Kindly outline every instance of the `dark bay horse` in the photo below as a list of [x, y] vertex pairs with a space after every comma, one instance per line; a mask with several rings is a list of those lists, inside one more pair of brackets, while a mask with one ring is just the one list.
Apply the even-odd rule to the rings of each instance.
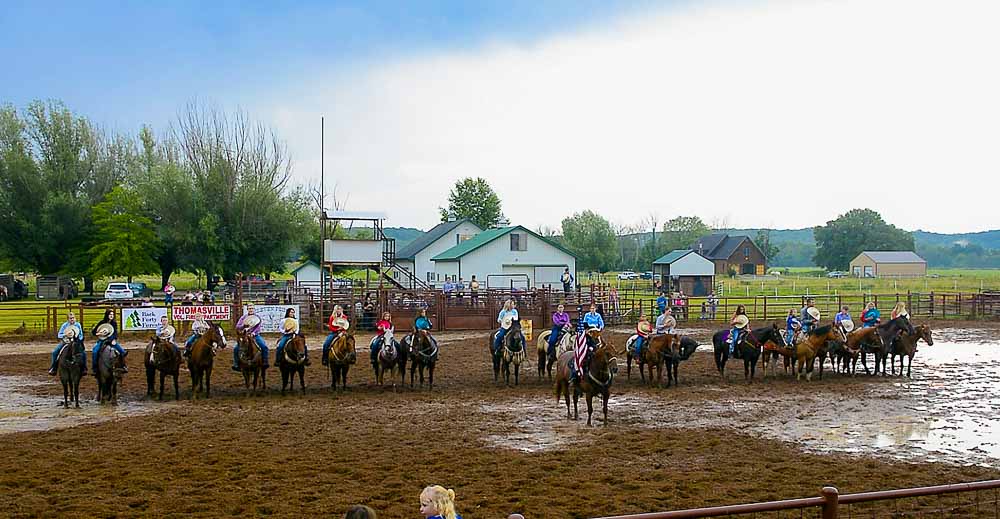
[[82, 375], [82, 365], [85, 359], [86, 351], [82, 339], [77, 338], [65, 344], [61, 350], [57, 359], [59, 377], [64, 391], [64, 401], [63, 406], [69, 409], [69, 402], [74, 402], [76, 408], [80, 408], [79, 399], [79, 386]]
[[667, 388], [673, 381], [674, 386], [679, 385], [678, 373], [680, 362], [688, 360], [690, 357], [699, 346], [698, 342], [691, 338], [686, 336], [681, 336], [680, 340], [675, 343], [676, 347], [672, 350], [672, 355], [665, 356], [665, 366], [668, 377]]
[[863, 366], [865, 370], [866, 374], [871, 374], [867, 366], [867, 352], [873, 353], [875, 360], [875, 375], [881, 374], [886, 375], [886, 365], [890, 347], [899, 334], [905, 331], [911, 335], [915, 333], [914, 329], [908, 318], [900, 316], [875, 327], [876, 331], [879, 336], [878, 344], [867, 344], [863, 345], [861, 356]]
[[327, 355], [331, 378], [331, 388], [336, 390], [338, 381], [341, 382], [341, 389], [346, 390], [347, 375], [351, 366], [356, 363], [356, 340], [353, 332], [340, 333], [331, 344]]
[[152, 397], [155, 392], [155, 372], [160, 371], [158, 400], [163, 400], [165, 377], [172, 376], [175, 393], [175, 400], [179, 400], [179, 372], [182, 361], [182, 356], [173, 343], [154, 335], [145, 351], [144, 360], [147, 382], [147, 396]]
[[[785, 343], [782, 331], [777, 323], [772, 323], [772, 325], [751, 330], [749, 333], [742, 333], [739, 342], [736, 346], [740, 358], [744, 361], [745, 377], [747, 381], [752, 382], [755, 374], [757, 362], [764, 344], [769, 341], [780, 346], [784, 347]], [[729, 357], [729, 347], [728, 338], [731, 331], [727, 329], [716, 332], [712, 338], [717, 369], [722, 377], [725, 378], [724, 369]]]
[[208, 330], [193, 342], [187, 362], [192, 382], [192, 390], [191, 399], [196, 398], [197, 393], [204, 391], [205, 397], [210, 399], [210, 383], [216, 348], [226, 349], [226, 340], [222, 329], [218, 324], [210, 323]]
[[495, 332], [489, 336], [488, 345], [493, 363], [494, 381], [498, 382], [502, 372], [504, 376], [505, 382], [509, 387], [509, 382], [512, 364], [516, 386], [519, 382], [519, 367], [525, 356], [525, 340], [519, 321], [515, 320], [505, 335], [500, 347], [495, 351], [493, 351]]
[[[617, 371], [617, 353], [610, 341], [601, 341], [591, 356], [589, 371], [585, 374], [580, 373], [574, 382], [570, 384], [570, 365], [574, 360], [574, 351], [563, 352], [557, 359], [557, 370], [555, 386], [557, 402], [565, 395], [565, 401], [567, 412], [567, 418], [579, 419], [578, 406], [579, 395], [584, 394], [586, 398], [588, 415], [587, 425], [592, 426], [593, 400], [594, 395], [600, 395], [602, 399], [603, 414], [604, 418], [603, 425], [608, 426], [608, 402], [610, 395], [610, 389]], [[570, 397], [571, 387], [573, 395], [573, 415], [570, 414]]]
[[[429, 389], [433, 389], [433, 375], [439, 351], [428, 330], [417, 330], [412, 336], [409, 355], [412, 359], [410, 370], [410, 387], [412, 388], [414, 384], [414, 376], [416, 371], [419, 371], [420, 386], [424, 385], [424, 370], [427, 369], [429, 381]], [[402, 367], [405, 371], [405, 355], [404, 357]]]
[[94, 368], [97, 377], [98, 393], [97, 400], [101, 403], [108, 401], [113, 405], [117, 405], [117, 389], [127, 369], [125, 363], [124, 356], [119, 354], [117, 350], [111, 347], [105, 347], [100, 350], [98, 355], [97, 364]]
[[286, 388], [294, 390], [294, 385], [295, 375], [298, 374], [302, 394], [305, 394], [304, 376], [306, 356], [306, 341], [303, 334], [296, 334], [287, 340], [282, 351], [282, 355], [274, 360], [281, 374], [282, 380], [282, 386], [281, 395], [285, 395]]
[[909, 361], [906, 367], [906, 376], [911, 378], [912, 361], [915, 355], [916, 351], [917, 342], [922, 339], [930, 346], [934, 344], [932, 336], [931, 329], [928, 325], [920, 325], [915, 327], [913, 334], [903, 330], [891, 347], [890, 352], [892, 356], [891, 361], [891, 374], [895, 376], [895, 359], [898, 355], [900, 359], [900, 376], [903, 376], [903, 366], [904, 360], [908, 357]]
[[240, 348], [238, 360], [239, 366], [244, 379], [246, 393], [249, 397], [251, 393], [251, 377], [253, 386], [253, 393], [257, 394], [259, 380], [262, 391], [266, 392], [266, 371], [264, 367], [263, 351], [261, 350], [253, 336], [244, 330], [237, 330], [237, 342]]

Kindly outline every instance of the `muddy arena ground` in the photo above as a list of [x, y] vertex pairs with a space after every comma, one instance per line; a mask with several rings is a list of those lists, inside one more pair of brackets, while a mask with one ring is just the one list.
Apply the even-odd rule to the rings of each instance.
[[[683, 329], [703, 345], [680, 369], [681, 387], [653, 388], [641, 384], [635, 371], [628, 381], [622, 354], [610, 408], [610, 423], [587, 428], [582, 400], [581, 421], [568, 421], [549, 380], [539, 380], [530, 357], [517, 388], [494, 385], [484, 332], [443, 332], [434, 391], [374, 386], [366, 352], [360, 352], [346, 392], [330, 392], [328, 372], [317, 361], [321, 336], [309, 337], [315, 363], [306, 371], [307, 394], [280, 395], [280, 373], [269, 369], [267, 396], [244, 396], [242, 377], [229, 369], [230, 350], [220, 352], [213, 377], [213, 398], [191, 401], [189, 374], [181, 372], [182, 401], [148, 402], [139, 340], [128, 341], [132, 352], [119, 407], [96, 405], [94, 378], [87, 377], [82, 386], [83, 410], [61, 410], [62, 389], [55, 377], [46, 376], [51, 342], [0, 342], [0, 514], [21, 517], [233, 516], [340, 517], [351, 504], [368, 504], [386, 518], [420, 517], [418, 494], [426, 484], [441, 484], [456, 490], [459, 510], [466, 518], [502, 518], [517, 511], [529, 518], [584, 517], [812, 496], [824, 485], [837, 486], [841, 493], [1000, 478], [1000, 347], [997, 326], [967, 323], [934, 323], [935, 346], [920, 345], [911, 378], [831, 375], [806, 383], [785, 375], [744, 383], [741, 362], [730, 363], [725, 382], [716, 373], [707, 329]], [[623, 329], [609, 335], [621, 349], [627, 336]]]

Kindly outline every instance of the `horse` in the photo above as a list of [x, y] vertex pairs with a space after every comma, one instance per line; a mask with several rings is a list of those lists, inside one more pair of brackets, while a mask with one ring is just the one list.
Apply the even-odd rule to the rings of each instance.
[[887, 322], [874, 327], [879, 337], [879, 343], [867, 345], [868, 347], [863, 349], [861, 358], [866, 374], [872, 374], [868, 369], [866, 359], [869, 351], [875, 356], [875, 376], [880, 373], [879, 367], [881, 363], [881, 372], [884, 376], [886, 373], [885, 367], [890, 348], [893, 342], [900, 333], [904, 331], [912, 335], [916, 332], [907, 317], [900, 316]]
[[[675, 334], [660, 334], [658, 335], [650, 335], [644, 342], [643, 350], [637, 359], [640, 376], [643, 382], [646, 382], [644, 367], [649, 367], [649, 383], [662, 386], [663, 366], [668, 356], [672, 357], [679, 348], [680, 336]], [[627, 358], [627, 378], [630, 378], [631, 358], [632, 354], [628, 352], [628, 346], [626, 346]], [[656, 378], [654, 379], [653, 374], [654, 366], [656, 370]]]
[[331, 389], [336, 390], [338, 381], [341, 381], [341, 390], [346, 390], [347, 376], [351, 365], [356, 364], [356, 340], [353, 332], [340, 333], [331, 344], [327, 356], [331, 378]]
[[207, 331], [195, 340], [190, 349], [190, 354], [187, 362], [192, 382], [192, 390], [191, 399], [194, 399], [199, 392], [204, 391], [205, 397], [210, 399], [210, 381], [213, 368], [216, 348], [224, 349], [227, 345], [222, 328], [218, 324], [210, 323]]
[[[398, 367], [401, 348], [400, 345], [394, 338], [392, 330], [386, 330], [381, 339], [382, 343], [373, 365], [376, 383], [381, 386], [384, 384], [384, 375], [387, 371], [391, 373]], [[395, 389], [395, 382], [393, 386]]]
[[[785, 346], [783, 332], [777, 323], [771, 323], [773, 325], [755, 329], [741, 334], [739, 342], [735, 348], [744, 362], [745, 378], [748, 382], [752, 382], [755, 375], [757, 361], [761, 353], [762, 348], [766, 341]], [[729, 348], [728, 337], [732, 330], [721, 330], [713, 334], [712, 338], [717, 369], [722, 377], [725, 378], [724, 369], [729, 357]]]
[[[420, 382], [422, 388], [424, 381], [424, 369], [428, 369], [429, 385], [429, 389], [433, 390], [433, 376], [435, 367], [438, 357], [438, 347], [427, 330], [417, 330], [412, 336], [410, 343], [410, 354], [412, 361], [410, 368], [410, 387], [413, 387], [415, 374], [419, 369]], [[401, 371], [405, 371], [405, 357], [401, 369]]]
[[506, 334], [503, 341], [499, 352], [500, 362], [500, 370], [503, 375], [505, 380], [505, 384], [509, 386], [509, 381], [511, 373], [511, 367], [513, 364], [513, 372], [515, 380], [515, 386], [519, 384], [519, 373], [520, 365], [525, 358], [525, 339], [521, 329], [520, 321], [514, 321], [511, 327]]
[[70, 342], [63, 345], [57, 360], [59, 377], [64, 391], [64, 399], [63, 406], [68, 409], [71, 401], [75, 403], [75, 408], [80, 408], [79, 399], [79, 386], [82, 375], [82, 367], [85, 360], [86, 351], [82, 339], [76, 338]]
[[[683, 335], [679, 340], [675, 339], [669, 352], [663, 351], [663, 358], [668, 380], [667, 387], [670, 387], [672, 381], [676, 385], [679, 383], [678, 372], [679, 365], [681, 361], [688, 360], [699, 345], [695, 340]], [[634, 353], [635, 345], [638, 335], [634, 334], [626, 341], [627, 374], [627, 378], [630, 379], [632, 364], [634, 357], [639, 365], [639, 371], [643, 381], [645, 381], [645, 377], [642, 366], [646, 363], [644, 359], [635, 357]], [[643, 343], [649, 345], [652, 338], [657, 336], [652, 334]], [[662, 377], [660, 379], [662, 383]]]
[[806, 378], [810, 382], [814, 368], [815, 360], [822, 349], [827, 347], [827, 342], [840, 340], [842, 336], [832, 324], [813, 328], [808, 331], [804, 339], [795, 346], [796, 372], [796, 378], [800, 380], [803, 372], [807, 373]]
[[124, 356], [110, 346], [100, 349], [97, 361], [97, 365], [93, 366], [97, 377], [98, 393], [97, 400], [101, 403], [108, 401], [113, 405], [117, 405], [117, 388], [122, 379], [123, 375], [127, 370], [125, 363]]
[[795, 350], [794, 345], [790, 345], [786, 343], [779, 345], [771, 341], [768, 341], [763, 345], [761, 358], [762, 368], [764, 378], [768, 377], [768, 366], [770, 366], [771, 375], [775, 377], [775, 366], [780, 356], [784, 359], [783, 365], [785, 374], [794, 366], [795, 358]]
[[280, 371], [282, 379], [282, 386], [281, 395], [285, 395], [286, 387], [294, 391], [294, 382], [296, 372], [299, 378], [301, 391], [304, 396], [305, 392], [304, 377], [306, 355], [306, 341], [303, 334], [295, 334], [287, 340], [280, 356], [275, 359], [276, 364]]
[[[608, 426], [608, 418], [607, 414], [610, 389], [617, 371], [617, 365], [616, 350], [610, 342], [601, 341], [594, 351], [586, 374], [580, 373], [574, 382], [570, 384], [570, 365], [574, 360], [574, 351], [563, 352], [557, 359], [557, 372], [555, 385], [557, 404], [561, 400], [564, 393], [567, 412], [567, 418], [579, 420], [578, 401], [581, 394], [586, 396], [588, 416], [587, 426], [592, 426], [593, 402], [594, 395], [600, 395], [602, 399], [604, 420], [603, 425]], [[570, 391], [571, 385], [573, 396], [573, 415], [570, 414]]]
[[898, 355], [900, 359], [900, 376], [903, 376], [903, 363], [907, 356], [910, 360], [906, 367], [906, 376], [911, 378], [912, 361], [915, 355], [917, 342], [922, 338], [930, 347], [934, 344], [931, 332], [931, 328], [927, 325], [919, 325], [914, 328], [914, 333], [909, 333], [905, 331], [900, 334], [890, 349], [892, 357], [891, 362], [891, 374], [895, 376], [895, 359]]
[[173, 343], [154, 335], [145, 351], [144, 360], [147, 382], [147, 397], [153, 397], [155, 390], [155, 372], [160, 371], [160, 384], [158, 400], [163, 400], [165, 378], [169, 375], [173, 378], [173, 383], [175, 390], [175, 400], [179, 400], [179, 372], [182, 361], [182, 356]]
[[266, 371], [264, 368], [264, 363], [263, 352], [252, 335], [245, 330], [237, 330], [237, 342], [240, 348], [238, 360], [239, 367], [244, 379], [246, 393], [249, 397], [251, 393], [251, 377], [252, 375], [253, 393], [257, 393], [259, 380], [263, 391], [266, 391]]
[[558, 354], [562, 351], [566, 351], [570, 350], [575, 339], [575, 333], [568, 331], [562, 334], [556, 346], [554, 355], [548, 355], [548, 341], [551, 335], [551, 330], [546, 330], [541, 333], [536, 341], [537, 347], [537, 355], [538, 363], [537, 370], [540, 379], [547, 373], [549, 379], [552, 379], [552, 370], [555, 365]]

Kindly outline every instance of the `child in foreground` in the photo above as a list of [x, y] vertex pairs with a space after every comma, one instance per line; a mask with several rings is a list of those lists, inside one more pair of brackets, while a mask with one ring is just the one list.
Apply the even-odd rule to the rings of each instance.
[[456, 513], [454, 500], [455, 498], [455, 492], [451, 489], [447, 489], [438, 485], [433, 485], [425, 488], [420, 495], [420, 511], [423, 516], [428, 519], [461, 519], [460, 515]]

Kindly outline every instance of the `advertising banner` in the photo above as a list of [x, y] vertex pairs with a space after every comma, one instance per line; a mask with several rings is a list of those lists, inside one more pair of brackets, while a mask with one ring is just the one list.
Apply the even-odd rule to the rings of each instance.
[[159, 327], [161, 318], [167, 316], [167, 308], [145, 307], [139, 307], [135, 308], [122, 308], [122, 316], [123, 330], [129, 331], [144, 330], [155, 330]]
[[195, 306], [181, 305], [171, 306], [172, 310], [172, 317], [174, 321], [194, 321], [198, 315], [203, 315], [207, 321], [223, 321], [231, 319], [231, 306], [227, 305], [199, 305]]
[[[290, 308], [295, 310], [295, 315], [299, 317], [299, 305], [255, 305], [255, 314], [261, 318], [261, 333], [276, 333], [280, 332], [280, 324], [285, 315], [287, 310]], [[243, 308], [243, 315], [247, 313], [245, 305]]]

